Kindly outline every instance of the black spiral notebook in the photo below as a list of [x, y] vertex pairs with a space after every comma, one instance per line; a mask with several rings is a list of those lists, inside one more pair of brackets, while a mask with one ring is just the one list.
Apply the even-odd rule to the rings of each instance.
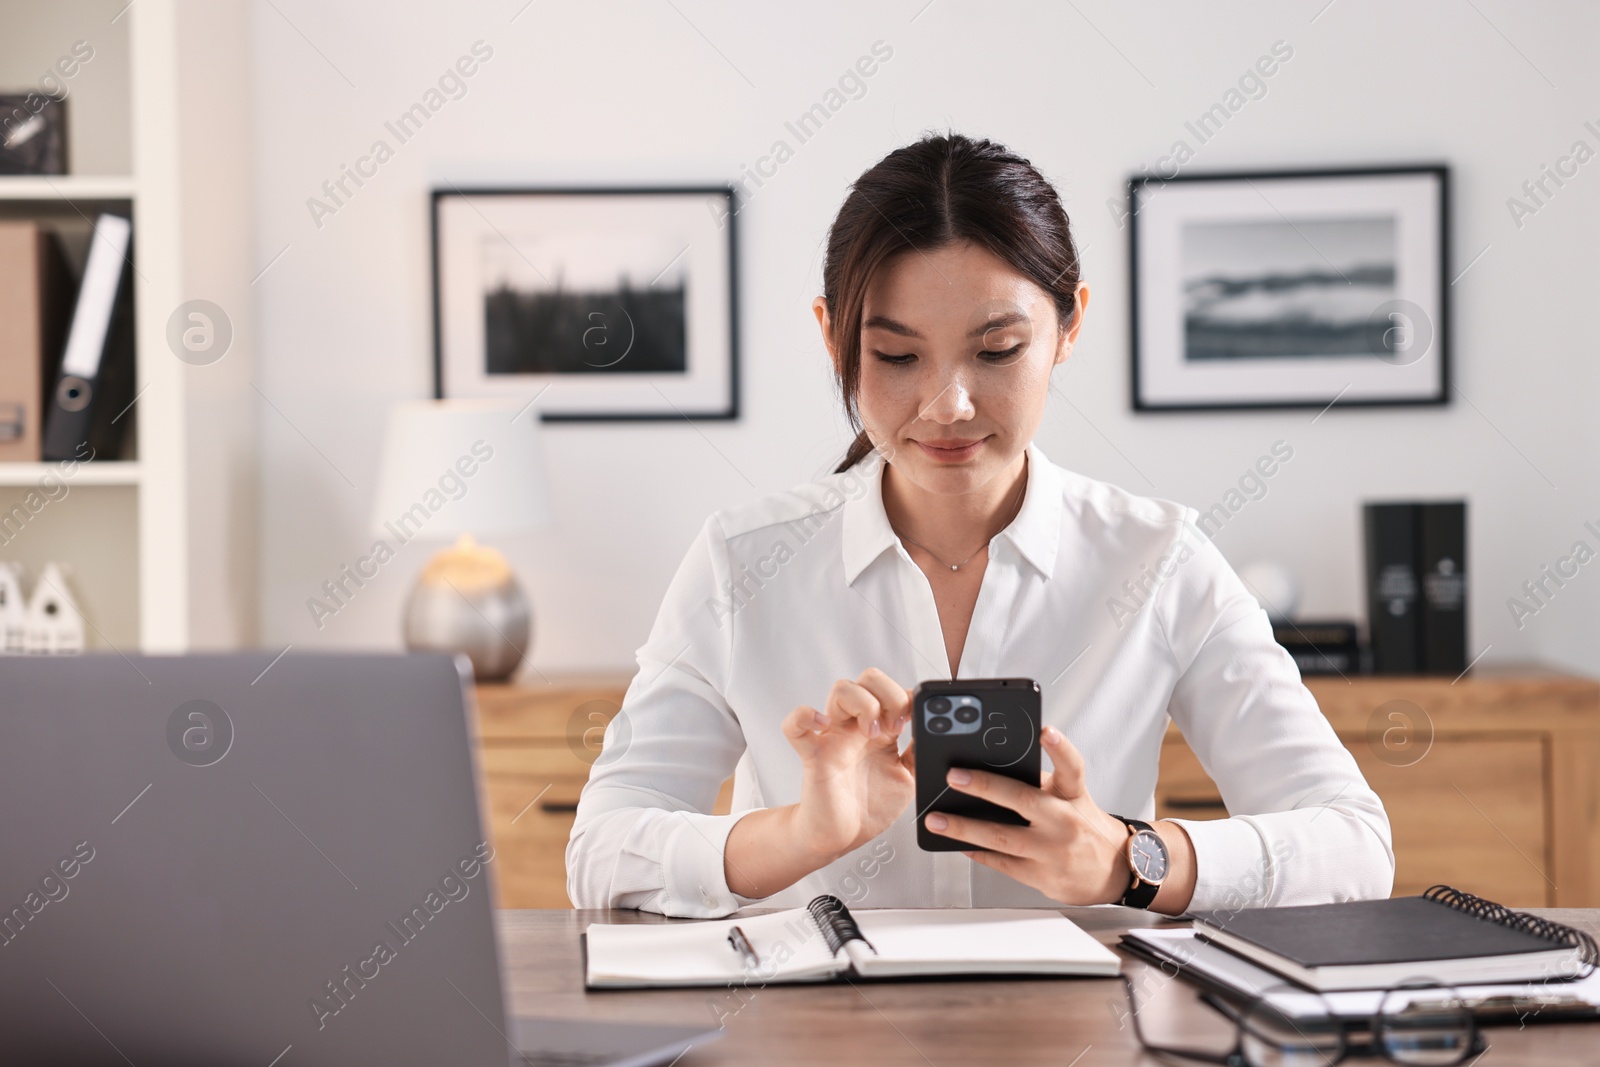
[[1192, 912], [1196, 935], [1308, 988], [1322, 991], [1381, 988], [1423, 976], [1445, 984], [1504, 983], [1577, 977], [1589, 974], [1600, 960], [1594, 939], [1584, 932], [1439, 884], [1417, 896], [1329, 904]]
[[[591, 924], [586, 931], [586, 987], [595, 988], [674, 986], [723, 986], [731, 982], [770, 983], [825, 981], [844, 974], [867, 978], [973, 974], [1116, 975], [1120, 968], [1118, 957], [1058, 911], [1047, 909], [862, 909], [853, 913], [837, 896], [821, 895], [806, 907], [724, 920], [659, 923]], [[730, 937], [737, 926], [751, 951], [742, 951]]]

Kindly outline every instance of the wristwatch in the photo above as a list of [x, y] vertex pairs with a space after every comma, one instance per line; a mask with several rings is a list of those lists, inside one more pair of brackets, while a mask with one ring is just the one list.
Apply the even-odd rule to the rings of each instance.
[[1164, 841], [1147, 822], [1114, 815], [1130, 830], [1125, 856], [1130, 872], [1130, 884], [1118, 904], [1146, 910], [1150, 907], [1170, 869], [1170, 855]]

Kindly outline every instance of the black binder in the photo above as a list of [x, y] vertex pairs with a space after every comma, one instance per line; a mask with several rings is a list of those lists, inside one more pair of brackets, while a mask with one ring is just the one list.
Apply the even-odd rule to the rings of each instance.
[[1422, 668], [1420, 622], [1420, 581], [1417, 571], [1416, 505], [1408, 503], [1383, 503], [1364, 506], [1364, 526], [1369, 636], [1375, 674], [1415, 674]]
[[1421, 667], [1423, 672], [1456, 675], [1467, 669], [1468, 653], [1466, 635], [1467, 587], [1466, 574], [1466, 505], [1461, 502], [1418, 504], [1419, 563], [1422, 588], [1420, 621], [1421, 629]]
[[131, 283], [131, 221], [119, 215], [101, 214], [97, 219], [65, 346], [44, 380], [51, 382], [41, 450], [44, 460], [119, 459], [132, 419], [128, 406], [134, 397], [133, 335]]
[[1466, 626], [1467, 594], [1466, 551], [1466, 504], [1460, 501], [1429, 503], [1377, 503], [1364, 506], [1368, 622], [1375, 674], [1461, 674], [1468, 666]]

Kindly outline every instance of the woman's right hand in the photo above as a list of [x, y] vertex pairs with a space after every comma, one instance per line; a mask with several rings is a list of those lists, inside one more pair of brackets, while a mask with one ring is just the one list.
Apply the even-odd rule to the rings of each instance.
[[796, 844], [824, 865], [880, 835], [914, 799], [913, 751], [909, 746], [903, 755], [898, 748], [899, 737], [909, 722], [912, 695], [880, 669], [870, 667], [854, 681], [842, 679], [834, 683], [822, 711], [802, 705], [784, 719], [783, 732], [802, 760], [801, 798], [792, 815]]
[[802, 760], [800, 802], [752, 811], [734, 823], [724, 843], [724, 872], [729, 890], [750, 900], [769, 897], [879, 835], [907, 808], [914, 796], [913, 752], [909, 746], [902, 757], [897, 739], [910, 720], [911, 694], [880, 670], [871, 667], [855, 681], [839, 680], [832, 688], [822, 711], [806, 706], [798, 707], [783, 720], [783, 732]]

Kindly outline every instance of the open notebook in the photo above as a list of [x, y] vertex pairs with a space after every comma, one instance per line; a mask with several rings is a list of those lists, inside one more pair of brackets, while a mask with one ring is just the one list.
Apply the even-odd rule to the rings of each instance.
[[[724, 985], [734, 982], [783, 983], [826, 980], [845, 973], [866, 978], [969, 974], [1016, 974], [1114, 976], [1119, 972], [1119, 958], [1059, 912], [1037, 909], [943, 909], [863, 910], [853, 914], [837, 897], [823, 894], [804, 908], [734, 919], [666, 924], [591, 924], [586, 930], [587, 954], [586, 984], [589, 988]], [[754, 952], [754, 960], [729, 940], [736, 925]]]

